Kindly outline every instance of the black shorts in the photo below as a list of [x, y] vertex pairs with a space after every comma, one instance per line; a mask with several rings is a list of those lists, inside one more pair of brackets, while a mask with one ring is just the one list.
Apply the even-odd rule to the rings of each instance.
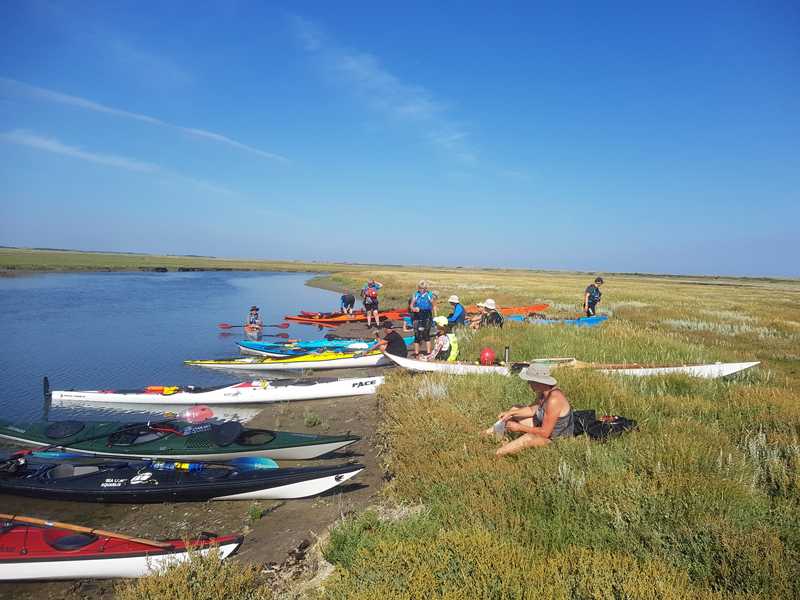
[[586, 312], [587, 319], [589, 317], [593, 317], [595, 316], [595, 312], [596, 304], [589, 303]]
[[365, 298], [364, 305], [364, 307], [367, 312], [376, 311], [378, 311], [378, 308], [379, 304], [377, 300], [374, 301], [374, 303], [368, 303]]
[[355, 301], [355, 297], [352, 295], [346, 295], [341, 298], [341, 299], [343, 303], [343, 309], [348, 310], [346, 309], [351, 309], [354, 307]]
[[412, 327], [415, 337], [415, 343], [426, 342], [430, 341], [430, 331], [433, 324], [432, 317], [432, 311], [421, 311], [417, 313], [412, 313]]

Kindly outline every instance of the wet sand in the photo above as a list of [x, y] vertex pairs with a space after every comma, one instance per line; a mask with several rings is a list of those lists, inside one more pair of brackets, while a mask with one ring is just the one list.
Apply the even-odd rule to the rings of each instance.
[[[149, 538], [193, 537], [208, 531], [220, 535], [243, 534], [246, 540], [235, 558], [260, 566], [263, 572], [273, 571], [285, 561], [294, 562], [298, 549], [318, 540], [336, 520], [379, 502], [383, 477], [376, 434], [380, 419], [375, 395], [295, 402], [268, 405], [247, 425], [252, 427], [337, 435], [349, 432], [362, 436], [360, 441], [343, 450], [323, 457], [324, 465], [341, 464], [351, 461], [366, 464], [366, 469], [345, 484], [318, 497], [284, 501], [259, 501], [264, 515], [254, 522], [249, 515], [251, 501], [216, 501], [208, 503], [176, 503], [123, 505], [41, 501], [0, 495], [0, 512], [44, 518]], [[76, 582], [22, 583], [0, 583], [0, 599], [38, 600], [62, 598], [69, 600], [88, 598], [114, 598], [113, 581], [84, 580]], [[395, 367], [365, 369], [314, 371], [313, 376], [353, 377], [391, 373]], [[374, 339], [374, 335], [364, 325], [349, 324], [336, 331], [338, 335]], [[329, 426], [305, 427], [303, 416], [306, 407]], [[280, 461], [282, 467], [316, 465], [319, 461]], [[280, 376], [297, 376], [287, 373]]]

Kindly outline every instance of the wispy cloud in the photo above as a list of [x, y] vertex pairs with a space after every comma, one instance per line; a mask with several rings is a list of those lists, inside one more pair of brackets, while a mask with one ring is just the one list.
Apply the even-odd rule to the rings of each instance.
[[407, 128], [411, 127], [436, 147], [462, 160], [473, 161], [477, 158], [468, 141], [468, 133], [463, 125], [447, 118], [448, 104], [438, 99], [426, 88], [401, 82], [397, 77], [381, 69], [376, 58], [369, 54], [339, 47], [329, 43], [322, 31], [315, 25], [299, 17], [294, 17], [298, 38], [306, 50], [315, 58], [326, 77], [347, 88], [366, 105]]
[[186, 177], [172, 172], [158, 165], [122, 156], [107, 154], [98, 154], [85, 151], [79, 148], [65, 145], [56, 140], [44, 137], [28, 130], [16, 130], [0, 134], [0, 140], [15, 144], [34, 148], [104, 165], [116, 167], [138, 172], [166, 176], [187, 182], [196, 187], [212, 191], [222, 195], [234, 195], [234, 192], [205, 181]]
[[53, 102], [70, 105], [85, 109], [171, 128], [192, 136], [201, 137], [223, 143], [267, 159], [283, 162], [288, 162], [287, 158], [274, 154], [265, 152], [251, 147], [221, 135], [198, 129], [183, 127], [170, 124], [148, 116], [116, 109], [105, 106], [90, 100], [67, 95], [30, 85], [14, 80], [0, 77], [0, 86], [34, 97]]

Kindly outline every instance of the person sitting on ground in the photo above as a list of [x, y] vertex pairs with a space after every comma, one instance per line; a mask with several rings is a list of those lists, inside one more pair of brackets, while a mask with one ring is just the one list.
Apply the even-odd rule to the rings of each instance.
[[439, 334], [434, 343], [433, 351], [427, 355], [420, 356], [419, 359], [424, 360], [455, 361], [458, 354], [458, 342], [456, 336], [452, 331], [448, 333], [449, 326], [448, 319], [442, 315], [433, 319], [437, 326]]
[[346, 294], [341, 297], [340, 308], [340, 312], [347, 313], [352, 317], [353, 313], [354, 303], [355, 305], [355, 299], [354, 295], [350, 294]]
[[584, 308], [587, 318], [595, 316], [595, 309], [596, 305], [601, 299], [601, 295], [600, 287], [604, 282], [602, 277], [597, 277], [594, 284], [587, 287], [585, 291], [584, 304]]
[[419, 346], [420, 342], [424, 341], [426, 345], [426, 354], [431, 354], [430, 330], [433, 325], [433, 310], [435, 305], [433, 301], [433, 296], [427, 289], [427, 281], [421, 280], [418, 285], [418, 291], [413, 294], [410, 308], [411, 312], [412, 327], [415, 335], [415, 354], [419, 356]]
[[[498, 414], [498, 424], [504, 423], [506, 432], [522, 432], [521, 436], [512, 441], [503, 443], [495, 453], [502, 456], [519, 452], [526, 448], [547, 446], [554, 438], [566, 438], [574, 435], [574, 414], [567, 399], [557, 384], [557, 380], [552, 377], [547, 366], [535, 363], [520, 371], [520, 378], [528, 382], [529, 387], [537, 395], [531, 406], [523, 407], [518, 405]], [[485, 430], [484, 433], [490, 434], [496, 431], [495, 425]]]
[[[354, 355], [354, 357], [359, 357], [372, 351], [378, 348], [382, 353], [407, 358], [407, 347], [405, 341], [399, 333], [393, 331], [394, 324], [389, 320], [385, 320], [382, 326], [385, 334], [383, 339], [378, 339], [375, 344], [363, 351]], [[378, 336], [379, 332], [375, 330], [374, 335]]]
[[437, 291], [432, 291], [431, 294], [433, 298], [432, 303], [432, 308], [433, 316], [434, 318], [438, 317], [438, 300], [441, 294]]
[[378, 289], [384, 286], [371, 278], [361, 292], [363, 302], [367, 317], [367, 328], [371, 328], [371, 319], [373, 315], [375, 319], [375, 326], [379, 327], [380, 325], [378, 309]]
[[494, 326], [502, 328], [504, 323], [504, 319], [501, 313], [496, 308], [495, 301], [492, 299], [488, 299], [483, 303], [478, 303], [477, 306], [482, 309], [482, 313], [476, 316], [471, 318], [471, 327], [476, 330], [481, 327]]
[[450, 325], [465, 324], [466, 314], [464, 307], [460, 304], [458, 296], [452, 295], [448, 300], [454, 312], [447, 318]]

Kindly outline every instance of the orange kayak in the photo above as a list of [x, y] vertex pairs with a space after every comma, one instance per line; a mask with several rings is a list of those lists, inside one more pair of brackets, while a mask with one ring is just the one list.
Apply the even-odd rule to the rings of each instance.
[[[350, 315], [342, 314], [336, 316], [314, 315], [285, 316], [284, 320], [299, 323], [339, 325], [351, 322], [366, 322], [368, 316], [364, 313], [356, 313], [351, 316]], [[387, 319], [399, 319], [406, 315], [407, 309], [398, 309], [387, 311], [379, 311], [380, 318]]]
[[[550, 305], [548, 304], [517, 307], [499, 308], [495, 309], [501, 314], [505, 316], [520, 315], [525, 315], [542, 311]], [[475, 306], [464, 309], [468, 312], [478, 312], [479, 308]]]

